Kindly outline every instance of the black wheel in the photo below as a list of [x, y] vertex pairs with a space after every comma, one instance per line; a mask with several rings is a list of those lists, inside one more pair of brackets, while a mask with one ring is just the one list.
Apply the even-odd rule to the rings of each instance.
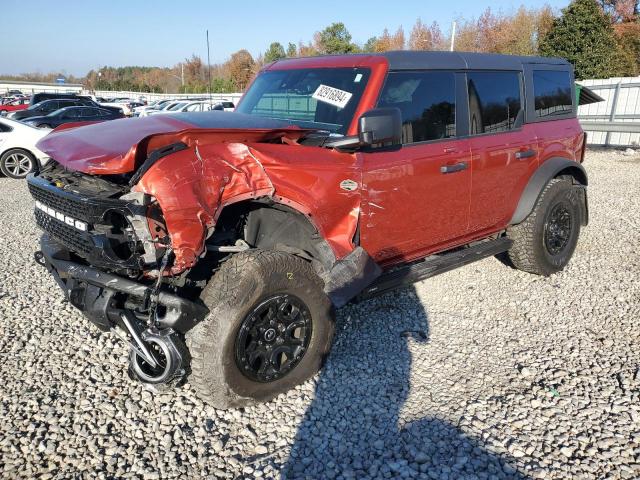
[[0, 156], [0, 170], [5, 176], [16, 179], [21, 179], [26, 177], [30, 173], [36, 170], [37, 163], [35, 157], [28, 151], [21, 149], [10, 149]]
[[582, 208], [580, 202], [580, 196], [570, 181], [559, 179], [553, 179], [546, 186], [540, 195], [532, 212], [523, 222], [508, 229], [507, 235], [515, 242], [508, 253], [509, 259], [516, 268], [532, 273], [547, 276], [561, 270], [568, 264], [576, 247], [579, 235], [582, 218]]
[[267, 401], [301, 383], [317, 372], [330, 348], [333, 335], [334, 323], [332, 305], [323, 290], [322, 282], [308, 262], [295, 256], [281, 252], [255, 250], [234, 255], [224, 263], [203, 291], [202, 298], [210, 310], [208, 317], [186, 334], [191, 358], [191, 374], [189, 380], [201, 398], [217, 408], [241, 407], [257, 402]]

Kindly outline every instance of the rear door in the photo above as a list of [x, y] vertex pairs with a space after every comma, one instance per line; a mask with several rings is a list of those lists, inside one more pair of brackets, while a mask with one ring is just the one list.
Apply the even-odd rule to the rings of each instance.
[[524, 124], [524, 110], [523, 79], [522, 72], [514, 71], [471, 71], [466, 74], [467, 80], [472, 177], [471, 200], [469, 222], [470, 233], [474, 234], [503, 228], [509, 221], [527, 181], [538, 166], [538, 153], [535, 129], [530, 125]]
[[464, 98], [464, 90], [459, 90], [461, 75], [452, 71], [399, 71], [389, 73], [378, 102], [378, 107], [395, 107], [401, 110], [403, 122], [403, 146], [398, 149], [382, 149], [360, 153], [363, 171], [361, 234], [361, 244], [377, 262], [390, 263], [415, 259], [452, 243], [467, 232], [471, 178], [469, 141], [457, 139], [457, 103]]

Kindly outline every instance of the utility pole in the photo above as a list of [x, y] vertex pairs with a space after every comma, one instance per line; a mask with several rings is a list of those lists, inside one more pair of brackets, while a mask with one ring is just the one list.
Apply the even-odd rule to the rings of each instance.
[[209, 40], [208, 29], [206, 30], [207, 50], [207, 62], [208, 76], [207, 74], [208, 80], [207, 89], [210, 103], [212, 102], [211, 93], [211, 78], [210, 57], [210, 53]]
[[181, 85], [183, 88], [184, 91], [184, 63], [181, 63]]
[[451, 42], [450, 47], [450, 51], [454, 51], [455, 42], [456, 26], [456, 21], [453, 21], [452, 24]]

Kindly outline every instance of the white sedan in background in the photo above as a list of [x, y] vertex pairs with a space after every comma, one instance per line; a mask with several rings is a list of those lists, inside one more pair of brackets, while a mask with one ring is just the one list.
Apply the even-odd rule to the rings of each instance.
[[36, 144], [39, 140], [50, 132], [51, 130], [39, 129], [14, 120], [4, 118], [0, 118], [0, 170], [5, 176], [16, 179], [26, 178], [27, 174], [37, 170], [41, 166], [45, 164], [49, 159], [47, 155], [36, 148]]

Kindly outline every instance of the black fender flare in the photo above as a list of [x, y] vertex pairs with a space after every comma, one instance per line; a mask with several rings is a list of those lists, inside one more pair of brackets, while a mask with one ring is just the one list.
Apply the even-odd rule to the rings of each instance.
[[586, 190], [588, 183], [587, 173], [583, 166], [578, 162], [562, 157], [552, 157], [541, 164], [528, 181], [509, 224], [512, 225], [520, 223], [527, 218], [532, 211], [542, 191], [548, 182], [559, 175], [570, 175], [582, 186], [584, 205], [585, 218], [584, 222], [586, 222], [587, 203]]

